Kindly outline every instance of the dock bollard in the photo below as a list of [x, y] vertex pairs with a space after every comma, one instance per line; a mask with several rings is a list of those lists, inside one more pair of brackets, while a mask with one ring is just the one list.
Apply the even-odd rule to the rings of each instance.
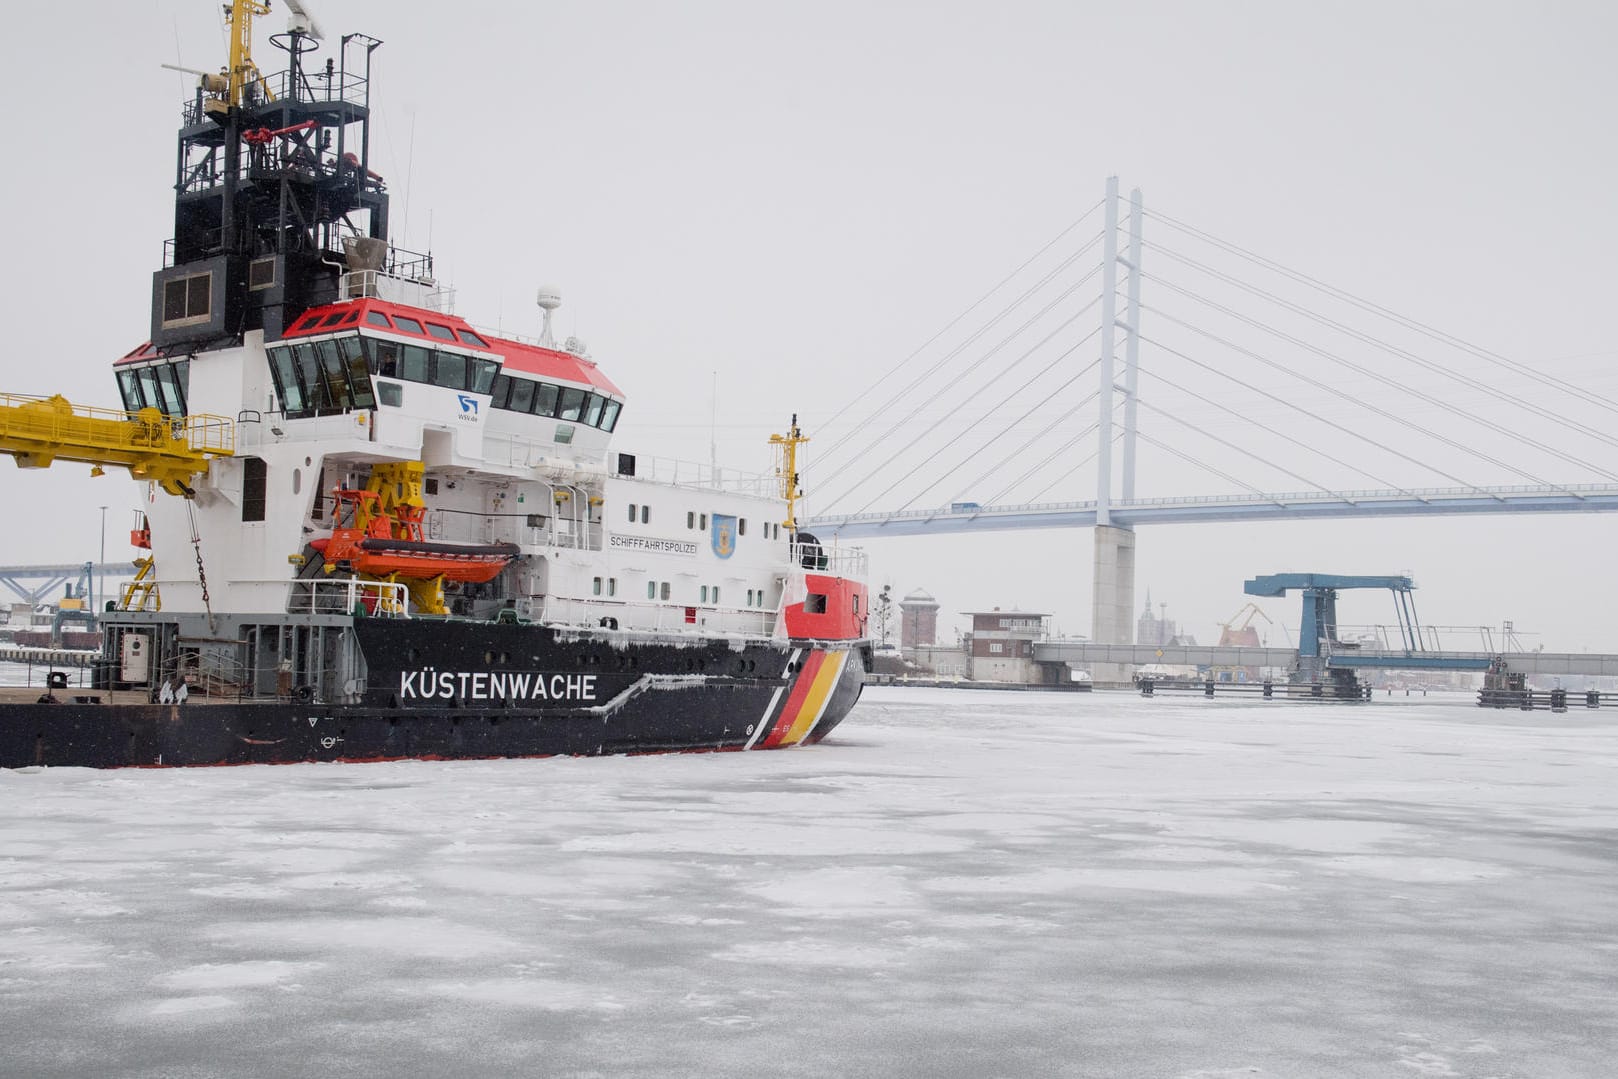
[[1598, 691], [1594, 690], [1588, 690], [1585, 695], [1585, 703], [1587, 708], [1600, 708], [1600, 695]]
[[1267, 680], [1263, 683], [1263, 689], [1262, 691], [1264, 699], [1272, 699], [1273, 695], [1273, 685], [1271, 681]]
[[1139, 681], [1140, 690], [1143, 696], [1151, 698], [1154, 694], [1154, 685], [1152, 679], [1147, 678]]
[[1323, 697], [1323, 685], [1318, 682], [1312, 684], [1311, 689], [1311, 696], [1317, 698]]
[[1555, 713], [1565, 713], [1567, 709], [1566, 699], [1567, 695], [1566, 690], [1558, 688], [1551, 691], [1550, 698], [1550, 703], [1551, 711]]
[[1215, 694], [1215, 684], [1214, 679], [1210, 678], [1205, 681], [1204, 688], [1205, 697], [1212, 698]]

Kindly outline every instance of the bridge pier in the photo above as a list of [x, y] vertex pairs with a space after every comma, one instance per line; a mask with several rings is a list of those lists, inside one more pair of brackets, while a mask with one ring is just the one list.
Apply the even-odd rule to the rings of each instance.
[[[1132, 529], [1099, 524], [1094, 530], [1092, 641], [1098, 644], [1133, 644], [1135, 560], [1135, 535]], [[1128, 683], [1131, 679], [1132, 669], [1124, 664], [1101, 663], [1090, 672], [1095, 683]]]

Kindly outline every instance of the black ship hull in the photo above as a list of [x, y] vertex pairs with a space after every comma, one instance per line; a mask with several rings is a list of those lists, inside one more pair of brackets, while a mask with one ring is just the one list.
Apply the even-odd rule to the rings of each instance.
[[351, 703], [323, 703], [308, 686], [271, 699], [218, 700], [194, 695], [185, 703], [32, 703], [0, 707], [0, 766], [146, 767], [403, 759], [455, 759], [757, 749], [814, 744], [835, 728], [857, 701], [870, 663], [863, 641], [684, 640], [607, 632], [562, 633], [549, 627], [356, 619], [354, 631], [369, 663], [365, 687]]

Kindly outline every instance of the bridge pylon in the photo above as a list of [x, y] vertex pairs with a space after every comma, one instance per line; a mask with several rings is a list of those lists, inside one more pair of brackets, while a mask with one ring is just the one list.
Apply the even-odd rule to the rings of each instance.
[[[1123, 395], [1119, 492], [1126, 503], [1135, 498], [1135, 475], [1140, 302], [1140, 280], [1143, 201], [1138, 187], [1131, 192], [1127, 256], [1119, 253], [1119, 197], [1117, 176], [1108, 177], [1105, 201], [1100, 378], [1098, 430], [1099, 440], [1092, 587], [1092, 641], [1102, 644], [1133, 644], [1135, 541], [1132, 527], [1115, 525], [1111, 516], [1112, 500], [1115, 388]], [[1107, 663], [1091, 673], [1096, 682], [1127, 682], [1130, 672], [1123, 665]], [[1119, 264], [1127, 270], [1125, 318], [1116, 314]], [[1116, 347], [1118, 330], [1124, 333], [1124, 378], [1121, 386], [1116, 385]]]

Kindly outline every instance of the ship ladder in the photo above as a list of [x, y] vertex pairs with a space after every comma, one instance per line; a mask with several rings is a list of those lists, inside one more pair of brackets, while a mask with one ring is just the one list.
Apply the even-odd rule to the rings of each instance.
[[151, 555], [134, 561], [137, 572], [133, 580], [124, 585], [119, 605], [119, 610], [130, 611], [145, 611], [149, 601], [154, 611], [161, 611], [161, 601], [155, 574], [155, 559]]

